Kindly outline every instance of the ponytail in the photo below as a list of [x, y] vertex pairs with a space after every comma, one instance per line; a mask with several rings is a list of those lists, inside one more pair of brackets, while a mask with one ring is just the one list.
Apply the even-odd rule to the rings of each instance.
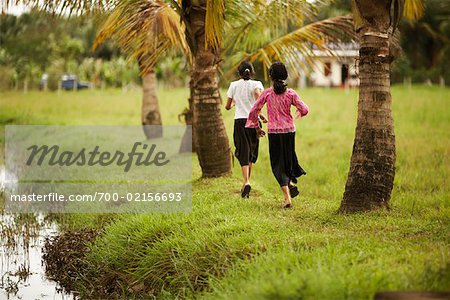
[[243, 73], [242, 78], [245, 80], [249, 80], [251, 78], [251, 74], [250, 69], [246, 68]]
[[285, 80], [278, 79], [273, 81], [273, 89], [276, 95], [277, 94], [283, 94], [287, 89], [287, 84]]

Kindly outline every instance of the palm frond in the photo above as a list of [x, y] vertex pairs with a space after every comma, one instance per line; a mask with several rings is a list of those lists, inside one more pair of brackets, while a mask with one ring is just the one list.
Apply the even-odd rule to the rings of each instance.
[[424, 1], [422, 0], [404, 0], [404, 4], [403, 15], [409, 20], [417, 20], [419, 19], [423, 16], [424, 12]]
[[353, 21], [351, 16], [340, 16], [312, 23], [297, 29], [267, 43], [261, 47], [248, 52], [240, 52], [240, 60], [236, 64], [243, 60], [255, 61], [259, 59], [267, 68], [274, 61], [278, 60], [283, 61], [287, 64], [293, 66], [293, 71], [298, 75], [301, 69], [308, 72], [311, 67], [315, 67], [316, 62], [313, 58], [313, 52], [314, 48], [327, 52], [328, 54], [336, 56], [335, 50], [331, 49], [331, 45], [340, 43], [342, 41], [352, 39], [356, 40], [356, 35], [353, 26]]
[[419, 19], [423, 16], [424, 12], [424, 0], [394, 0], [393, 4], [394, 6], [394, 15], [391, 19], [391, 25], [394, 32], [402, 16], [406, 17], [410, 21]]
[[352, 0], [351, 3], [351, 10], [353, 18], [355, 30], [358, 31], [368, 23], [366, 19], [363, 16], [358, 5], [356, 0]]
[[207, 0], [206, 3], [205, 33], [205, 46], [211, 46], [216, 49], [222, 47], [222, 43], [224, 27], [225, 17], [225, 0]]
[[153, 67], [159, 57], [169, 49], [175, 49], [185, 54], [190, 61], [190, 51], [186, 41], [184, 25], [180, 21], [180, 17], [174, 9], [163, 2], [158, 0], [129, 0], [127, 1], [122, 1], [112, 12], [100, 30], [94, 44], [94, 49], [104, 42], [108, 39], [112, 39], [121, 49], [127, 56], [131, 60], [137, 59], [140, 63], [143, 74]]
[[[13, 4], [16, 5], [21, 5], [30, 6], [35, 8], [41, 10], [61, 15], [75, 15], [108, 11], [115, 7], [121, 1], [117, 0], [16, 0], [12, 1], [10, 0], [6, 0], [5, 3], [6, 8]], [[2, 11], [4, 9], [2, 6]]]
[[394, 0], [393, 5], [394, 14], [393, 19], [391, 16], [391, 24], [393, 31], [395, 31], [401, 18], [403, 14], [403, 12], [404, 4], [405, 0]]
[[[304, 0], [272, 0], [274, 1], [258, 0], [253, 1], [245, 0], [231, 0], [227, 2], [226, 12], [227, 16], [227, 34], [229, 38], [225, 41], [226, 47], [236, 51], [238, 45], [246, 49], [250, 49], [262, 46], [267, 41], [275, 38], [286, 32], [292, 28], [297, 28], [303, 25], [305, 19], [311, 19], [316, 12], [316, 7], [318, 3], [314, 3]], [[261, 34], [270, 34], [265, 39], [261, 39]], [[237, 45], [229, 48], [230, 44]]]

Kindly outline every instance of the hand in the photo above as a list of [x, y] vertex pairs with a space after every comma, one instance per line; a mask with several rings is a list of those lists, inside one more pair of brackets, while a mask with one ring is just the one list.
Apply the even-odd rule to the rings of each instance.
[[259, 138], [263, 137], [265, 136], [265, 132], [262, 128], [258, 127], [256, 129], [258, 139]]
[[263, 123], [267, 123], [268, 121], [266, 117], [262, 114], [261, 115], [260, 113], [259, 118]]
[[230, 110], [234, 105], [234, 101], [230, 98], [228, 98], [225, 107], [226, 110]]

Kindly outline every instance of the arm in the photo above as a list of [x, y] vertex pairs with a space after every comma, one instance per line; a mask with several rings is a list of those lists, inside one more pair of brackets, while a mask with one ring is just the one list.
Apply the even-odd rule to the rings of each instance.
[[259, 114], [259, 118], [263, 123], [267, 123], [268, 121], [264, 114]]
[[[259, 81], [259, 84], [256, 89], [255, 87], [254, 94], [255, 100], [257, 100], [260, 96], [262, 92], [263, 88], [262, 84]], [[263, 123], [267, 123], [268, 121], [264, 114], [259, 114], [259, 118]]]
[[231, 83], [227, 91], [227, 100], [226, 107], [225, 105], [226, 110], [230, 110], [232, 106], [233, 102], [234, 92], [234, 87], [233, 83]]
[[228, 97], [227, 100], [227, 102], [225, 108], [226, 110], [230, 110], [232, 106], [233, 101], [232, 98]]
[[266, 97], [263, 93], [254, 104], [251, 110], [247, 119], [246, 126], [248, 128], [259, 128], [259, 126], [258, 117], [266, 101]]
[[306, 116], [308, 114], [309, 110], [308, 106], [303, 102], [295, 91], [292, 91], [292, 105], [294, 105], [297, 109], [297, 118]]
[[258, 99], [260, 96], [262, 91], [260, 90], [262, 89], [256, 88], [254, 91], [253, 95], [255, 100], [259, 100]]

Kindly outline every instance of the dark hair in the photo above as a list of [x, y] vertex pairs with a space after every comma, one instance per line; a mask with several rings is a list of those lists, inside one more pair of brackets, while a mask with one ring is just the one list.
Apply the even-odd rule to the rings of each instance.
[[253, 66], [250, 62], [244, 61], [243, 63], [242, 61], [238, 68], [239, 75], [245, 80], [248, 80], [255, 74]]
[[288, 76], [288, 73], [286, 68], [284, 64], [280, 62], [275, 62], [270, 66], [269, 71], [269, 75], [271, 79], [273, 82], [273, 89], [276, 94], [281, 94], [285, 92], [286, 92], [287, 88], [286, 80]]

